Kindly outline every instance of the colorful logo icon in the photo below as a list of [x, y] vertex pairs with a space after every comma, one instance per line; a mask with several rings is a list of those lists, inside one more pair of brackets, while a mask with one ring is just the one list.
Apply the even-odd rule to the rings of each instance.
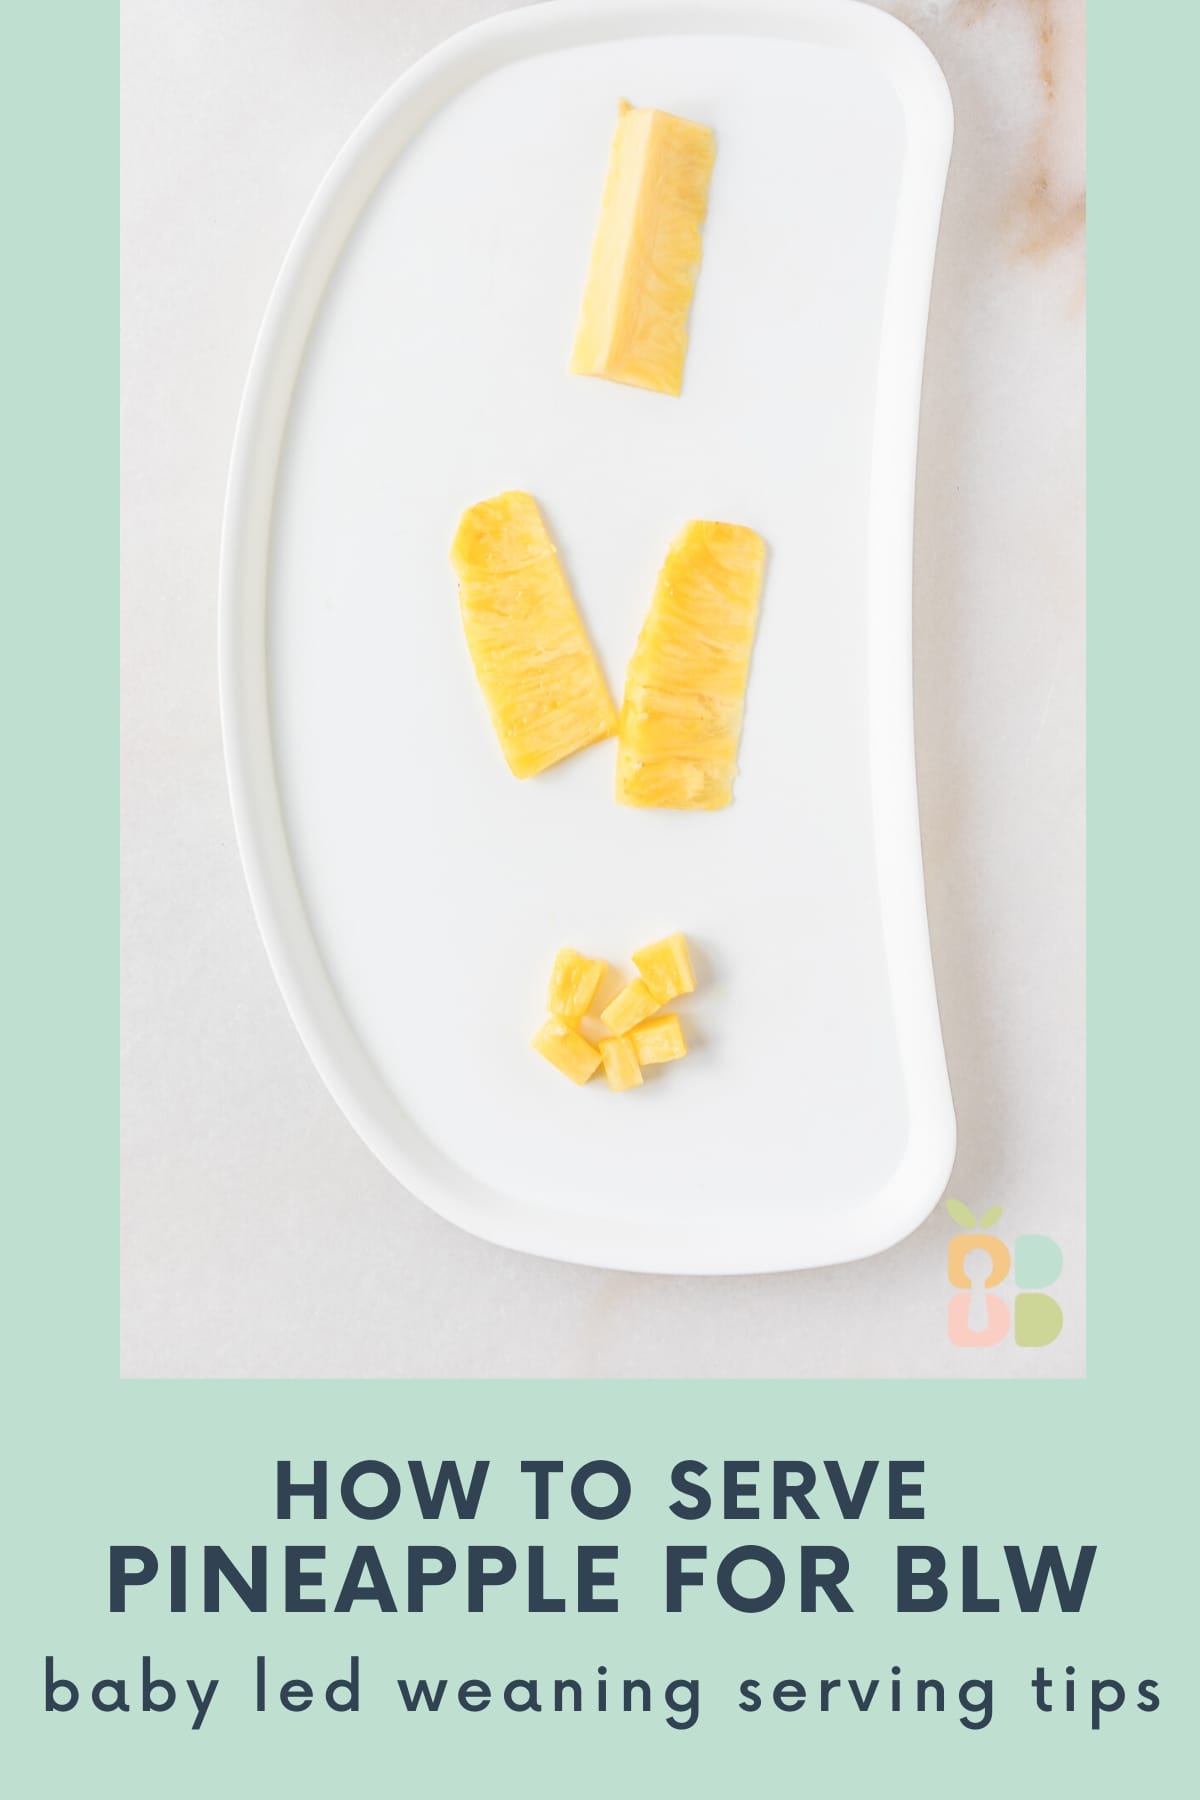
[[[1007, 1244], [990, 1230], [1001, 1217], [1001, 1207], [988, 1208], [979, 1219], [958, 1199], [946, 1200], [948, 1213], [962, 1229], [948, 1244], [947, 1277], [955, 1292], [948, 1304], [948, 1335], [951, 1343], [962, 1348], [985, 1348], [1002, 1341], [1012, 1332], [1014, 1342], [1022, 1348], [1042, 1348], [1057, 1340], [1063, 1326], [1063, 1313], [1056, 1299], [1044, 1291], [1058, 1279], [1064, 1265], [1061, 1250], [1052, 1238], [1037, 1233], [1016, 1236], [1011, 1252]], [[1011, 1307], [1005, 1299], [993, 1291], [1011, 1275], [1017, 1291]]]

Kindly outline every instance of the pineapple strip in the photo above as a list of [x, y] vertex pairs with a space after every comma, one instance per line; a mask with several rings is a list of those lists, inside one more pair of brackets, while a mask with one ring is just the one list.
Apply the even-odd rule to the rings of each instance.
[[655, 109], [635, 108], [621, 101], [581, 313], [570, 366], [571, 373], [600, 377], [674, 396], [681, 392], [688, 338], [687, 321], [701, 258], [701, 227], [707, 210], [709, 184], [715, 157], [715, 139], [709, 128]]
[[765, 557], [763, 539], [747, 527], [692, 520], [674, 539], [658, 577], [652, 602], [629, 667], [619, 725], [617, 800], [630, 806], [709, 810], [726, 807], [732, 800], [746, 686]]
[[469, 508], [462, 516], [450, 553], [459, 580], [461, 610], [468, 646], [503, 754], [513, 774], [523, 780], [578, 750], [614, 734], [615, 710], [535, 499], [523, 492], [507, 492]]

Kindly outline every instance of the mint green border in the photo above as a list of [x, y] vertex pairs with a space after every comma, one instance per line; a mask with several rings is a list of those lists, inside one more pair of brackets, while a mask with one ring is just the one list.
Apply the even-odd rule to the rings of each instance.
[[[1187, 1447], [1194, 1438], [1191, 1121], [1195, 1113], [1197, 582], [1191, 537], [1197, 487], [1194, 172], [1200, 9], [1181, 0], [1140, 8], [1093, 0], [1090, 23], [1090, 1237], [1089, 1378], [1075, 1383], [127, 1383], [117, 1380], [117, 20], [111, 5], [8, 8], [0, 121], [6, 178], [3, 729], [5, 785], [4, 1171], [8, 1361], [2, 1772], [18, 1797], [436, 1794], [706, 1795], [816, 1791], [986, 1796], [1168, 1792], [1186, 1767], [1194, 1693], [1182, 1661], [1195, 1617]], [[600, 1540], [622, 1542], [624, 1610], [617, 1620], [529, 1617], [512, 1602], [478, 1620], [260, 1619], [104, 1613], [104, 1548], [114, 1540], [277, 1545], [293, 1534], [270, 1521], [273, 1458], [492, 1456], [497, 1474], [485, 1535], [519, 1545], [534, 1539], [509, 1470], [518, 1456], [617, 1457], [635, 1476], [635, 1508]], [[745, 1620], [706, 1607], [675, 1621], [658, 1610], [663, 1466], [683, 1456], [923, 1456], [930, 1514], [922, 1526], [827, 1526], [855, 1557], [857, 1613], [847, 1620], [778, 1611]], [[888, 1556], [900, 1537], [952, 1545], [1094, 1541], [1101, 1546], [1088, 1607], [1079, 1619], [971, 1616], [896, 1620], [889, 1605]], [[530, 1719], [498, 1713], [414, 1723], [389, 1704], [384, 1675], [584, 1674], [602, 1660], [615, 1674], [702, 1674], [702, 1725], [680, 1734], [653, 1718]], [[949, 1719], [741, 1716], [723, 1697], [741, 1675], [886, 1674], [894, 1659], [910, 1674], [992, 1674], [1002, 1687], [990, 1729], [970, 1734]], [[46, 1716], [39, 1707], [42, 1656], [89, 1680], [134, 1670], [144, 1651], [172, 1678], [217, 1673], [229, 1684], [200, 1734], [177, 1717]], [[1101, 1731], [1016, 1704], [1035, 1662], [1124, 1679], [1158, 1678], [1164, 1704], [1152, 1718], [1122, 1712]], [[244, 1712], [229, 1691], [260, 1649], [283, 1675], [333, 1679], [357, 1650], [374, 1681], [358, 1719]], [[401, 1544], [405, 1529], [336, 1524], [295, 1534], [329, 1544], [331, 1563], [360, 1537]], [[797, 1528], [728, 1525], [706, 1534], [714, 1548], [755, 1536], [795, 1555]], [[538, 1534], [560, 1558], [576, 1535], [566, 1520]]]

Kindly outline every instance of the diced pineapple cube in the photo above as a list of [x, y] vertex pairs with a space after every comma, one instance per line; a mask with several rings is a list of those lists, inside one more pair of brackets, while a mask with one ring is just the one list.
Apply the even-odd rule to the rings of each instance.
[[587, 958], [574, 949], [564, 948], [557, 953], [550, 981], [548, 1004], [550, 1013], [572, 1024], [577, 1024], [587, 1013], [608, 966], [603, 960]]
[[642, 1084], [641, 1065], [629, 1037], [613, 1037], [602, 1040], [598, 1046], [609, 1087], [615, 1091], [623, 1091]]
[[632, 959], [647, 987], [660, 1005], [695, 990], [695, 978], [686, 941], [681, 931], [634, 952]]
[[641, 1021], [647, 1018], [658, 1009], [658, 1003], [644, 981], [636, 979], [624, 987], [601, 1013], [600, 1018], [614, 1036], [622, 1036]]
[[600, 1067], [601, 1057], [596, 1048], [571, 1026], [559, 1018], [551, 1017], [546, 1020], [532, 1040], [533, 1047], [548, 1061], [577, 1084], [584, 1085]]
[[676, 1014], [665, 1014], [639, 1024], [630, 1031], [629, 1038], [642, 1067], [677, 1060], [687, 1054], [687, 1046], [680, 1020]]

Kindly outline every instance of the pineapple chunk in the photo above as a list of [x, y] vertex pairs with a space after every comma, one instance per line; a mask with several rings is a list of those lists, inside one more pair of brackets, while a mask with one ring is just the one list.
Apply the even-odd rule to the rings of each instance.
[[508, 492], [469, 508], [462, 516], [450, 553], [459, 578], [461, 610], [468, 646], [503, 754], [513, 774], [522, 779], [615, 732], [615, 710], [535, 499], [523, 492]]
[[630, 806], [714, 810], [732, 801], [746, 685], [766, 549], [760, 536], [746, 527], [692, 520], [674, 539], [658, 577], [652, 602], [629, 667], [619, 725], [617, 799]]
[[598, 1046], [609, 1087], [615, 1091], [623, 1091], [643, 1084], [641, 1066], [636, 1052], [628, 1037], [613, 1037], [602, 1040]]
[[709, 128], [655, 109], [635, 108], [621, 101], [582, 308], [570, 366], [573, 373], [600, 377], [670, 395], [680, 394], [688, 340], [687, 321], [701, 258], [701, 228], [707, 209], [709, 184], [715, 156], [715, 138]]
[[605, 961], [586, 958], [576, 950], [565, 948], [557, 953], [550, 981], [548, 1007], [550, 1013], [572, 1024], [577, 1024], [587, 1013], [607, 968]]
[[643, 981], [637, 978], [624, 987], [601, 1013], [600, 1018], [614, 1036], [622, 1036], [657, 1010], [659, 1004]]
[[665, 1014], [638, 1024], [628, 1033], [628, 1040], [632, 1045], [642, 1066], [664, 1063], [681, 1058], [687, 1054], [687, 1046], [680, 1020], [676, 1014]]
[[682, 933], [678, 932], [635, 952], [632, 959], [641, 977], [660, 1006], [679, 996], [693, 992], [696, 984], [687, 944]]
[[572, 1027], [559, 1018], [551, 1017], [546, 1020], [532, 1040], [533, 1047], [547, 1060], [578, 1085], [585, 1085], [601, 1064], [601, 1056], [597, 1049]]

